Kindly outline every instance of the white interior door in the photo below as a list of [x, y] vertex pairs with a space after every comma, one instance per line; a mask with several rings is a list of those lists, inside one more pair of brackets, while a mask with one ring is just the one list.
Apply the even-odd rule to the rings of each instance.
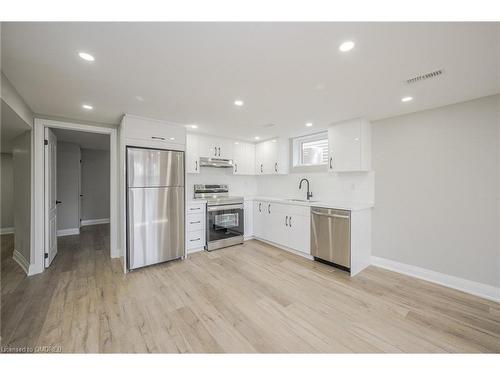
[[57, 165], [57, 139], [53, 132], [49, 128], [45, 128], [45, 169], [44, 173], [45, 179], [45, 258], [45, 267], [49, 266], [57, 253], [57, 199], [56, 201], [57, 193], [57, 181], [56, 177]]

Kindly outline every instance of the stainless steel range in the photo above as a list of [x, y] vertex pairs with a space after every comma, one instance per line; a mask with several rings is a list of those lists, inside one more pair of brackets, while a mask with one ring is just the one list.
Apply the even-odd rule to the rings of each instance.
[[243, 243], [244, 229], [244, 201], [243, 197], [235, 197], [229, 196], [229, 189], [228, 185], [208, 185], [198, 184], [194, 186], [194, 198], [207, 200], [206, 228], [207, 246], [208, 251]]

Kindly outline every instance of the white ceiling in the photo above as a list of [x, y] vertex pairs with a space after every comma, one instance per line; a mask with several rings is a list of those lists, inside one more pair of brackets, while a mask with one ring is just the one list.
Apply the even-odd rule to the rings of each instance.
[[109, 150], [110, 146], [110, 140], [109, 135], [78, 131], [71, 130], [65, 129], [52, 129], [58, 141], [70, 142], [77, 144], [83, 149]]
[[1, 101], [1, 123], [0, 130], [1, 145], [0, 145], [2, 153], [12, 153], [13, 149], [13, 140], [18, 136], [27, 131], [31, 129], [29, 125], [22, 119], [18, 115], [13, 109], [2, 100]]
[[[118, 123], [124, 112], [188, 124], [197, 123], [199, 132], [249, 139], [256, 135], [266, 138], [277, 135], [296, 135], [323, 129], [330, 123], [361, 116], [374, 120], [500, 93], [500, 23], [2, 23], [2, 70], [26, 101], [36, 113], [97, 122]], [[441, 77], [409, 86], [405, 82], [409, 77], [442, 68], [445, 72]], [[355, 49], [347, 53], [338, 52], [339, 43], [349, 39], [356, 42]], [[83, 50], [95, 56], [94, 63], [84, 62], [76, 54]], [[81, 103], [91, 103], [95, 109], [90, 112], [81, 109]], [[414, 96], [414, 101], [403, 104], [400, 100], [405, 95]], [[246, 102], [242, 108], [233, 106], [235, 98]], [[313, 128], [304, 128], [305, 122], [314, 122]], [[136, 96], [144, 97], [144, 101], [137, 100]]]

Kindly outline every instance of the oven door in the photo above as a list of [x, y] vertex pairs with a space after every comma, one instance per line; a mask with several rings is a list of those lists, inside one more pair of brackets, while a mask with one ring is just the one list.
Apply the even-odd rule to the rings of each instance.
[[234, 204], [236, 205], [209, 206], [207, 209], [207, 249], [211, 250], [244, 242], [243, 241], [244, 229], [244, 213], [243, 204]]

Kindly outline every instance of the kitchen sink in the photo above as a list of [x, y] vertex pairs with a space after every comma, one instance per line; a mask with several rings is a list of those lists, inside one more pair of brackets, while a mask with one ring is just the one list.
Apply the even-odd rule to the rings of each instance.
[[291, 199], [285, 199], [288, 201], [302, 202], [306, 202], [304, 203], [308, 202], [312, 203], [313, 202], [317, 202], [316, 200], [312, 200], [300, 199], [295, 199], [289, 198]]

